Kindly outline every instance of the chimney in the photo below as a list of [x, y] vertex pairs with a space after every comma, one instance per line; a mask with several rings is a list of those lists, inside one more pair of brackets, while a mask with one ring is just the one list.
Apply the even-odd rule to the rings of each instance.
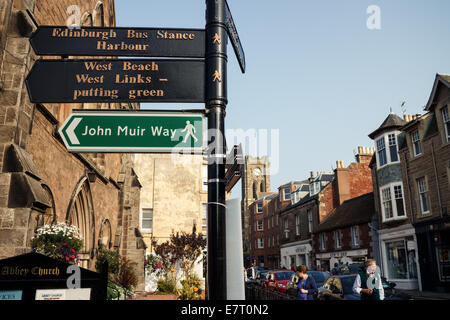
[[369, 164], [375, 152], [375, 148], [371, 147], [365, 147], [359, 146], [358, 148], [358, 152], [355, 156], [357, 163]]
[[314, 173], [312, 170], [310, 173], [310, 178], [308, 179], [310, 183], [314, 180]]
[[337, 169], [341, 169], [344, 168], [344, 161], [340, 160], [338, 160], [337, 159], [336, 164]]

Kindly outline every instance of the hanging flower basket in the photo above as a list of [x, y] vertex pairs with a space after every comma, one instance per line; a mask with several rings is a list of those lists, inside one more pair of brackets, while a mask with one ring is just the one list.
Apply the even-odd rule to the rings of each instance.
[[33, 251], [68, 263], [75, 264], [78, 262], [78, 252], [83, 246], [82, 236], [80, 235], [76, 226], [69, 225], [63, 222], [57, 223], [59, 224], [45, 225], [38, 229], [31, 242], [31, 246]]

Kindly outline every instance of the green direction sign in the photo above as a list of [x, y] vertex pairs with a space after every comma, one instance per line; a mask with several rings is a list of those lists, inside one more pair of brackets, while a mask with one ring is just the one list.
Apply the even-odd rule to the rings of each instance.
[[182, 152], [202, 153], [204, 146], [205, 116], [200, 112], [142, 111], [82, 110], [71, 114], [60, 128], [59, 132], [67, 149], [72, 152], [105, 153], [136, 153], [155, 152], [159, 153]]

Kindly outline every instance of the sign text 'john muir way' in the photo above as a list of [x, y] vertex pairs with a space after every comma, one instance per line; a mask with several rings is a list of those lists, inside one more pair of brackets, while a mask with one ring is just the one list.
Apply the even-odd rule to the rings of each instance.
[[70, 103], [103, 102], [182, 102], [200, 103], [204, 102], [204, 76], [205, 70], [203, 61], [195, 60], [149, 60], [138, 59], [134, 60], [37, 60], [27, 77], [26, 81], [31, 103]]
[[30, 42], [36, 54], [40, 55], [85, 56], [129, 56], [152, 57], [172, 57], [195, 58], [204, 58], [205, 54], [205, 31], [197, 29], [175, 29], [153, 28], [109, 28], [89, 27], [75, 28], [48, 26], [40, 26], [30, 38]]
[[58, 130], [68, 150], [74, 152], [129, 152], [133, 153], [150, 152], [170, 152], [175, 151], [202, 152], [204, 145], [205, 116], [201, 113], [186, 112], [132, 111], [108, 111], [104, 110], [96, 111], [74, 111]]

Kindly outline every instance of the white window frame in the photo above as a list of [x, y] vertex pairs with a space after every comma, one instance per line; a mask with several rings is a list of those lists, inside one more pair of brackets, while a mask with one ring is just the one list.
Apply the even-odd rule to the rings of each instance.
[[355, 247], [359, 247], [360, 245], [360, 233], [359, 226], [355, 225], [357, 226], [352, 226], [351, 228], [352, 246]]
[[[417, 184], [419, 200], [421, 212], [422, 215], [426, 215], [430, 213], [430, 202], [428, 196], [429, 193], [427, 180], [425, 176], [417, 179]], [[424, 206], [422, 198], [422, 194], [426, 195], [425, 196], [425, 199], [427, 203], [427, 209], [425, 212], [424, 207]]]
[[[382, 222], [386, 222], [396, 220], [402, 220], [407, 218], [405, 202], [404, 191], [403, 183], [399, 182], [394, 182], [383, 186], [379, 189], [381, 209], [382, 211]], [[402, 196], [404, 215], [399, 217], [398, 213], [396, 200], [395, 188], [393, 188], [397, 186], [400, 186], [402, 190]], [[391, 201], [392, 217], [390, 218], [386, 218], [386, 214], [384, 204], [384, 199], [383, 190], [386, 190], [384, 189], [389, 189], [390, 201]]]
[[444, 131], [446, 135], [446, 142], [450, 142], [450, 131], [449, 127], [450, 123], [449, 107], [447, 106], [441, 110], [441, 112], [443, 119]]
[[[388, 158], [388, 154], [386, 148], [386, 136], [383, 136], [381, 137], [375, 141], [376, 147], [377, 168], [381, 168], [385, 166], [389, 163]], [[384, 150], [385, 157], [386, 159], [386, 163], [382, 164], [381, 165], [380, 152]]]
[[[259, 203], [257, 203], [256, 207], [257, 205], [257, 213], [262, 213], [263, 211], [263, 203], [261, 202]], [[260, 208], [260, 204], [261, 206], [261, 211]]]
[[[282, 201], [286, 201], [291, 200], [291, 189], [289, 188], [283, 188], [283, 198], [284, 200]], [[289, 198], [286, 197], [286, 194], [290, 195], [289, 196]], [[289, 190], [288, 191], [288, 192], [285, 191]]]
[[264, 249], [264, 238], [258, 238], [257, 241], [257, 248], [260, 249]]
[[313, 224], [312, 209], [308, 209], [307, 211], [308, 223], [308, 232], [311, 233], [312, 233], [313, 229]]
[[[390, 163], [396, 163], [400, 162], [398, 151], [398, 137], [396, 133], [388, 133], [387, 136], [389, 152], [388, 151], [389, 157], [389, 159], [388, 157]], [[395, 161], [392, 160], [391, 147], [392, 147], [395, 146], [395, 151], [397, 156], [397, 160]], [[392, 139], [391, 138], [393, 135], [393, 142], [395, 143], [392, 143]]]
[[257, 231], [264, 231], [263, 220], [257, 220]]
[[[422, 154], [422, 146], [420, 138], [420, 134], [418, 129], [414, 130], [416, 131], [411, 132], [411, 140], [413, 147], [413, 153], [414, 157], [416, 157]], [[418, 151], [416, 147], [416, 145], [417, 141], [420, 149], [418, 153]]]
[[320, 251], [325, 251], [326, 249], [325, 233], [320, 233], [319, 236], [319, 247]]
[[[376, 152], [377, 168], [379, 169], [391, 164], [400, 163], [400, 156], [398, 152], [399, 145], [398, 144], [398, 138], [399, 132], [395, 131], [393, 132], [389, 132], [379, 137], [375, 141]], [[395, 145], [396, 147], [397, 160], [393, 162], [391, 155], [391, 147]], [[380, 162], [380, 157], [379, 152], [384, 150], [385, 155], [386, 159], [386, 163], [382, 165]], [[392, 143], [393, 140], [391, 138], [393, 135], [395, 144]]]
[[340, 230], [336, 230], [333, 232], [334, 240], [335, 249], [341, 249], [342, 247], [341, 237], [341, 233]]
[[300, 236], [300, 214], [296, 214], [295, 216], [296, 226], [296, 236]]
[[[153, 209], [149, 208], [142, 208], [141, 211], [140, 221], [140, 225], [142, 232], [146, 232], [150, 233], [153, 232], [153, 227], [154, 213]], [[145, 220], [151, 220], [151, 223], [152, 227], [150, 228], [144, 228], [143, 225], [143, 221]], [[144, 211], [146, 210], [150, 210], [151, 212], [151, 218], [144, 218]]]
[[283, 221], [284, 223], [284, 233], [285, 239], [289, 239], [289, 221], [288, 217], [285, 217]]

